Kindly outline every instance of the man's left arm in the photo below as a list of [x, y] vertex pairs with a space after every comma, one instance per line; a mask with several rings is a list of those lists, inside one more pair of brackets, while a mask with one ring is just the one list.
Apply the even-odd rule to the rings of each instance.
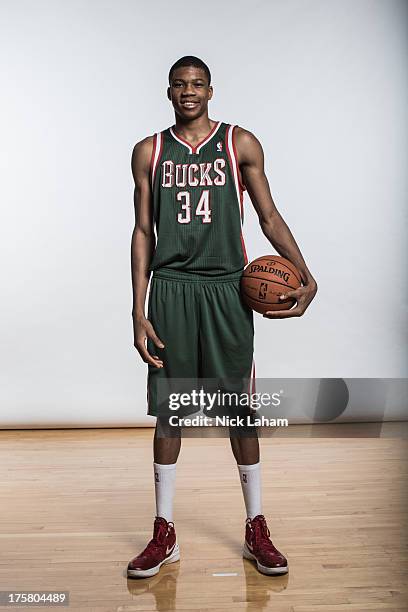
[[261, 228], [264, 234], [278, 253], [293, 263], [299, 271], [302, 279], [302, 286], [295, 290], [285, 291], [282, 298], [293, 297], [297, 303], [295, 307], [289, 310], [275, 311], [268, 311], [264, 316], [268, 318], [278, 318], [297, 317], [303, 315], [317, 292], [317, 284], [306, 264], [299, 248], [289, 228], [278, 211], [273, 200], [264, 170], [264, 156], [262, 146], [253, 134], [237, 126], [234, 130], [235, 144], [238, 162], [244, 184], [256, 211], [258, 215]]

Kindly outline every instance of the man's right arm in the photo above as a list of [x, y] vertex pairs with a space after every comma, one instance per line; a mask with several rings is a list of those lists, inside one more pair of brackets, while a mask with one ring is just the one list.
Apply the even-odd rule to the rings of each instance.
[[148, 353], [145, 343], [148, 337], [159, 347], [163, 349], [164, 345], [157, 336], [150, 321], [145, 317], [145, 305], [146, 293], [149, 281], [149, 267], [155, 247], [155, 240], [153, 224], [153, 210], [152, 193], [150, 185], [150, 163], [153, 146], [153, 137], [148, 137], [135, 145], [132, 155], [131, 167], [135, 185], [134, 194], [135, 226], [132, 234], [131, 247], [131, 262], [133, 297], [133, 305], [132, 312], [134, 336], [134, 345], [145, 362], [160, 368], [164, 365], [157, 355], [152, 356]]

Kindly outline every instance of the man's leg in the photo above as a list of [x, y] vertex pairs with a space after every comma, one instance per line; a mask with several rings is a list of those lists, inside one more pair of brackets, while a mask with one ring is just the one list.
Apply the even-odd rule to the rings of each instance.
[[[157, 417], [153, 446], [154, 456], [154, 477], [156, 501], [156, 516], [164, 518], [169, 522], [173, 522], [173, 507], [176, 473], [176, 464], [181, 446], [181, 430], [177, 425], [169, 423], [169, 418], [180, 416], [180, 407], [174, 411], [170, 410], [169, 400], [170, 396], [189, 389], [189, 382], [197, 379], [198, 353], [198, 337], [196, 303], [194, 283], [170, 278], [154, 278], [149, 301], [149, 317], [156, 332], [165, 345], [162, 349], [155, 347], [149, 338], [148, 343], [148, 350], [157, 353], [163, 360], [164, 367], [160, 369], [148, 366], [148, 413]], [[179, 379], [185, 379], [184, 383]]]
[[[208, 283], [203, 284], [200, 312], [200, 343], [203, 356], [202, 365], [202, 376], [215, 388], [220, 385], [228, 398], [228, 392], [244, 393], [248, 391], [248, 380], [250, 380], [253, 363], [253, 340], [254, 334], [253, 313], [241, 300], [239, 279], [230, 282]], [[248, 517], [255, 509], [260, 515], [260, 486], [259, 445], [255, 426], [230, 426], [231, 446], [240, 471], [240, 466], [251, 468], [241, 475], [241, 481]], [[238, 404], [221, 406], [217, 410], [231, 417], [240, 415], [246, 417], [251, 412]]]
[[283, 554], [275, 547], [270, 539], [270, 533], [264, 516], [262, 512], [261, 497], [261, 480], [259, 454], [259, 445], [255, 428], [249, 432], [239, 428], [230, 429], [230, 437], [231, 445], [237, 464], [243, 493], [247, 516], [245, 528], [245, 539], [243, 551], [244, 557], [255, 562], [259, 572], [268, 575], [286, 574], [288, 570], [288, 563]]
[[[222, 378], [226, 387], [230, 386], [228, 379], [238, 381], [238, 385], [251, 377], [253, 350], [253, 312], [242, 303], [239, 281], [223, 283], [210, 283], [203, 285], [200, 313], [200, 343], [203, 356], [203, 377], [218, 379]], [[255, 561], [259, 571], [265, 574], [281, 574], [287, 572], [287, 560], [274, 546], [269, 537], [269, 531], [261, 509], [261, 492], [259, 446], [255, 427], [249, 426], [230, 427], [231, 446], [238, 466], [247, 514], [245, 529], [244, 557]], [[238, 406], [229, 410], [231, 416], [246, 411]]]
[[154, 461], [161, 464], [172, 464], [176, 463], [178, 458], [181, 447], [181, 433], [179, 427], [171, 427], [167, 424], [165, 419], [158, 417], [157, 420], [153, 443]]
[[260, 462], [259, 443], [255, 428], [252, 436], [240, 435], [239, 428], [230, 428], [230, 442], [233, 453], [236, 460], [242, 489], [246, 511], [246, 516], [251, 519], [258, 515], [262, 514], [261, 499], [261, 485]]
[[156, 424], [153, 447], [154, 451], [154, 461], [153, 465], [154, 471], [155, 495], [156, 503], [156, 516], [164, 518], [168, 522], [173, 522], [173, 507], [175, 490], [176, 468], [176, 464], [179, 454], [181, 446], [181, 437], [179, 428], [169, 427], [166, 418], [158, 417]]
[[156, 510], [156, 517], [154, 522], [153, 537], [143, 551], [129, 562], [126, 574], [130, 577], [144, 578], [152, 576], [158, 573], [162, 565], [179, 561], [180, 553], [173, 521], [173, 508], [175, 488], [176, 464], [181, 445], [180, 428], [169, 427], [168, 417], [159, 416], [157, 419], [153, 445], [154, 457], [153, 468], [155, 488]]
[[157, 354], [163, 361], [164, 367], [159, 369], [148, 365], [148, 414], [157, 417], [153, 446], [154, 455], [153, 459], [156, 506], [156, 514], [152, 539], [143, 551], [128, 564], [128, 576], [141, 577], [148, 577], [158, 573], [162, 565], [178, 560], [180, 556], [173, 520], [173, 505], [176, 475], [176, 464], [181, 445], [180, 427], [169, 424], [169, 416], [179, 415], [170, 411], [169, 395], [180, 388], [174, 380], [182, 378], [189, 380], [197, 378], [198, 349], [197, 344], [197, 319], [194, 283], [181, 281], [171, 278], [160, 278], [156, 276], [152, 281], [149, 299], [148, 317], [156, 333], [164, 343], [164, 348], [156, 347], [150, 337], [147, 342], [147, 349], [152, 354]]

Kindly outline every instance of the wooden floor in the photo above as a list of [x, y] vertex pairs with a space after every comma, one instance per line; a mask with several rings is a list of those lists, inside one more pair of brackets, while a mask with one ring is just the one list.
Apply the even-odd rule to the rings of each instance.
[[153, 429], [18, 430], [0, 432], [1, 508], [0, 521], [0, 590], [70, 590], [70, 611], [125, 612], [147, 610], [175, 610], [250, 611], [271, 610], [279, 612], [407, 611], [407, 452], [406, 424], [378, 427], [375, 437], [358, 437], [358, 426], [323, 425], [320, 433], [298, 425], [298, 435], [262, 439], [263, 506], [275, 545], [289, 558], [290, 572], [285, 577], [268, 577], [258, 574], [251, 562], [242, 559], [244, 508], [236, 466], [227, 439], [185, 439], [178, 466], [175, 522], [182, 556], [180, 562], [164, 568], [157, 576], [146, 580], [127, 580], [125, 571], [128, 560], [139, 552], [151, 537], [154, 508], [151, 443]]

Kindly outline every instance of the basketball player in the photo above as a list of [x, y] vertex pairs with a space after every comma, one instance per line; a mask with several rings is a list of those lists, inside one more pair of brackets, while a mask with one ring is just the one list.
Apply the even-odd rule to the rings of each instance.
[[[135, 226], [132, 237], [131, 256], [132, 265], [134, 344], [148, 368], [148, 414], [157, 416], [154, 444], [154, 477], [156, 500], [156, 514], [152, 539], [141, 553], [128, 563], [128, 577], [148, 577], [157, 573], [162, 565], [180, 559], [173, 518], [176, 464], [181, 445], [180, 431], [172, 429], [163, 414], [156, 383], [165, 379], [206, 377], [248, 379], [253, 373], [253, 314], [240, 299], [240, 278], [247, 261], [241, 226], [243, 221], [242, 194], [246, 188], [257, 213], [262, 231], [276, 251], [294, 263], [301, 275], [303, 285], [280, 296], [296, 298], [294, 309], [265, 313], [266, 318], [301, 317], [316, 294], [317, 286], [288, 227], [275, 207], [264, 171], [263, 150], [257, 138], [247, 130], [208, 118], [208, 104], [213, 95], [210, 72], [205, 63], [196, 57], [188, 56], [180, 59], [170, 68], [167, 95], [175, 110], [175, 125], [137, 143], [132, 154], [132, 170], [135, 183]], [[287, 559], [274, 546], [262, 511], [258, 436], [230, 436], [232, 451], [237, 462], [246, 510], [244, 557], [254, 560], [259, 571], [267, 575], [282, 574], [288, 571]], [[150, 273], [152, 273], [147, 319], [144, 308]]]

